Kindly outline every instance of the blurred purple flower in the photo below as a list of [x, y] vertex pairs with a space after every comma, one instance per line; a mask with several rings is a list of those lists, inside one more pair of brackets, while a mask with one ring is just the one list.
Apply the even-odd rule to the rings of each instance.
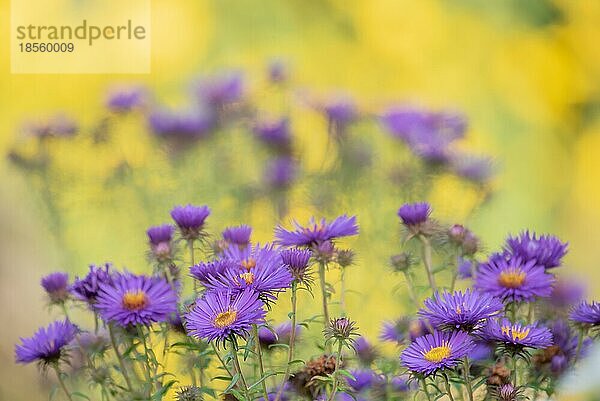
[[266, 145], [277, 151], [285, 153], [289, 153], [292, 146], [292, 137], [290, 132], [289, 121], [287, 118], [282, 118], [275, 120], [265, 120], [259, 121], [254, 125], [253, 130], [256, 137]]
[[62, 303], [67, 300], [69, 294], [68, 273], [62, 272], [55, 272], [45, 276], [41, 280], [41, 284], [44, 289], [48, 295], [51, 303]]
[[267, 162], [264, 173], [264, 179], [268, 186], [273, 189], [279, 189], [279, 190], [288, 188], [296, 179], [298, 171], [296, 162], [291, 157], [278, 157]]
[[144, 88], [137, 86], [130, 87], [125, 87], [112, 89], [108, 95], [106, 101], [106, 107], [111, 111], [115, 113], [126, 113], [140, 107], [145, 103], [147, 94]]
[[214, 120], [211, 115], [201, 111], [190, 112], [172, 111], [165, 109], [161, 110], [156, 110], [149, 115], [148, 120], [152, 132], [157, 136], [166, 139], [170, 139], [178, 141], [185, 141], [196, 140], [207, 136], [214, 126]]
[[201, 100], [207, 105], [216, 108], [220, 108], [225, 105], [239, 101], [244, 96], [244, 79], [243, 74], [239, 71], [225, 71], [206, 78], [199, 83], [198, 88], [198, 94]]

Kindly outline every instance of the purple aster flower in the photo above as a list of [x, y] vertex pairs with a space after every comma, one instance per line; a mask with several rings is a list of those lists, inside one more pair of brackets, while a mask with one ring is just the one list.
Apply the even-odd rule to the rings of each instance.
[[149, 239], [152, 254], [160, 261], [170, 260], [172, 257], [172, 249], [171, 244], [174, 227], [171, 225], [163, 225], [151, 227], [147, 230], [147, 235]]
[[250, 239], [252, 231], [251, 227], [247, 225], [242, 225], [238, 226], [228, 227], [223, 230], [222, 235], [223, 239], [229, 244], [233, 244], [242, 247], [247, 247], [250, 243]]
[[313, 217], [306, 228], [294, 221], [295, 230], [287, 230], [280, 226], [277, 227], [275, 231], [276, 242], [280, 245], [285, 246], [303, 246], [314, 247], [324, 242], [333, 240], [340, 237], [350, 236], [358, 234], [358, 225], [356, 221], [356, 216], [341, 215], [329, 223], [323, 218], [318, 224]]
[[497, 254], [493, 254], [487, 262], [480, 265], [479, 270], [475, 279], [475, 288], [481, 292], [513, 302], [530, 301], [537, 297], [548, 297], [552, 292], [552, 286], [555, 280], [553, 276], [545, 272], [544, 266], [536, 264], [535, 260], [523, 262], [521, 258], [515, 257], [511, 257], [507, 260], [504, 256]]
[[206, 205], [200, 206], [188, 205], [186, 206], [177, 206], [172, 209], [171, 216], [179, 228], [182, 238], [189, 240], [193, 240], [197, 239], [203, 234], [203, 230], [206, 218], [210, 215], [210, 210]]
[[576, 323], [595, 326], [600, 325], [600, 303], [594, 301], [590, 303], [586, 302], [582, 302], [573, 309], [570, 314], [569, 319]]
[[257, 122], [253, 129], [255, 136], [266, 145], [279, 152], [287, 153], [291, 150], [292, 144], [292, 138], [289, 126], [289, 120], [285, 118], [274, 120], [266, 120]]
[[342, 317], [338, 318], [331, 318], [328, 323], [327, 327], [323, 331], [326, 342], [335, 341], [344, 344], [350, 348], [354, 349], [354, 343], [359, 334], [357, 333], [358, 329], [355, 322], [346, 317]]
[[214, 120], [212, 116], [206, 112], [198, 111], [191, 112], [173, 111], [164, 109], [152, 112], [148, 118], [148, 122], [152, 131], [156, 136], [177, 141], [193, 141], [207, 136], [210, 131], [214, 126]]
[[496, 341], [501, 343], [510, 350], [519, 351], [525, 348], [546, 348], [553, 345], [552, 335], [549, 329], [545, 327], [538, 327], [537, 324], [528, 325], [524, 325], [520, 323], [513, 323], [507, 319], [503, 319], [499, 321], [495, 320], [490, 320], [482, 332], [483, 338], [492, 341]]
[[297, 177], [297, 164], [295, 160], [290, 157], [284, 156], [286, 157], [279, 157], [269, 160], [265, 166], [264, 175], [264, 180], [269, 187], [273, 189], [285, 189], [289, 187]]
[[487, 319], [497, 315], [503, 310], [504, 306], [500, 300], [489, 295], [467, 289], [464, 293], [460, 291], [456, 291], [453, 293], [444, 292], [443, 294], [436, 292], [433, 297], [425, 300], [424, 304], [426, 308], [419, 311], [419, 315], [429, 320], [435, 328], [443, 330], [460, 330], [468, 332], [473, 332], [481, 328]]
[[521, 389], [516, 387], [511, 383], [506, 383], [499, 386], [496, 390], [492, 390], [491, 392], [498, 401], [517, 401], [523, 398], [521, 394]]
[[355, 343], [355, 347], [356, 354], [361, 364], [365, 366], [370, 366], [374, 362], [378, 355], [378, 351], [365, 337], [361, 336], [356, 339]]
[[76, 277], [74, 283], [71, 285], [70, 290], [73, 295], [80, 300], [84, 301], [91, 305], [95, 303], [100, 291], [100, 286], [105, 284], [107, 285], [111, 285], [113, 281], [112, 265], [108, 263], [100, 266], [96, 265], [90, 265], [88, 274], [82, 279]]
[[168, 223], [164, 225], [150, 227], [147, 231], [147, 235], [151, 244], [154, 245], [158, 245], [165, 242], [169, 243], [172, 239], [172, 236], [174, 231], [174, 227]]
[[[190, 275], [199, 281], [202, 285], [211, 287], [212, 288], [217, 288], [214, 283], [218, 280], [222, 280], [227, 271], [238, 269], [238, 264], [236, 261], [227, 259], [210, 261], [211, 262], [202, 262], [190, 267]], [[225, 283], [221, 288], [226, 288]]]
[[126, 273], [115, 276], [113, 284], [102, 284], [100, 290], [95, 307], [105, 322], [113, 322], [123, 327], [134, 325], [144, 325], [148, 326], [155, 322], [164, 322], [168, 320], [171, 314], [177, 313], [177, 295], [170, 284], [162, 278]]
[[420, 203], [405, 204], [399, 208], [398, 215], [401, 219], [404, 225], [410, 228], [417, 227], [422, 224], [428, 221], [429, 217], [431, 213], [431, 207], [429, 203], [423, 202], [418, 202]]
[[60, 272], [57, 272], [49, 274], [41, 279], [41, 284], [44, 289], [50, 298], [50, 302], [54, 304], [61, 303], [67, 300], [69, 294], [68, 287], [68, 273]]
[[21, 363], [30, 363], [38, 360], [42, 366], [58, 362], [66, 356], [66, 346], [74, 339], [79, 329], [68, 320], [64, 321], [56, 321], [44, 328], [40, 328], [32, 337], [26, 338], [21, 338], [21, 344], [15, 345], [16, 362]]
[[280, 252], [271, 245], [262, 246], [257, 245], [253, 247], [249, 247], [242, 249], [235, 247], [230, 247], [223, 252], [223, 260], [227, 259], [236, 263], [228, 263], [226, 268], [222, 274], [210, 277], [205, 284], [207, 288], [215, 290], [228, 288], [235, 293], [249, 288], [258, 293], [265, 303], [276, 299], [276, 294], [285, 290], [290, 287], [292, 280], [291, 273], [283, 264]]
[[393, 391], [398, 392], [403, 392], [416, 391], [418, 388], [418, 382], [414, 380], [411, 380], [410, 375], [406, 374], [393, 377], [390, 382]]
[[438, 371], [444, 369], [450, 369], [456, 367], [460, 362], [463, 357], [467, 356], [474, 346], [473, 342], [467, 333], [459, 331], [451, 333], [434, 331], [434, 333], [419, 337], [404, 350], [401, 355], [401, 362], [412, 371], [427, 376], [434, 374]]
[[243, 97], [244, 91], [244, 78], [241, 72], [237, 71], [226, 71], [209, 77], [201, 82], [198, 87], [198, 94], [205, 104], [219, 109], [225, 105], [239, 101]]
[[312, 254], [311, 250], [295, 248], [297, 249], [287, 249], [282, 251], [281, 254], [283, 264], [288, 268], [294, 280], [300, 283], [305, 283], [310, 284], [312, 280], [308, 271], [310, 260]]
[[568, 243], [561, 242], [557, 237], [550, 235], [542, 235], [538, 238], [535, 233], [529, 233], [529, 230], [521, 233], [518, 237], [509, 237], [506, 242], [506, 252], [513, 256], [520, 257], [525, 263], [535, 259], [536, 264], [544, 266], [547, 270], [561, 265], [561, 261], [563, 257], [567, 252]]
[[253, 324], [262, 324], [266, 315], [263, 302], [258, 298], [258, 294], [249, 289], [245, 289], [232, 297], [231, 293], [220, 291], [210, 291], [197, 301], [194, 307], [185, 317], [186, 327], [190, 335], [211, 342], [223, 343], [232, 336], [246, 336]]
[[143, 105], [146, 99], [146, 91], [140, 87], [127, 87], [112, 90], [109, 94], [106, 101], [106, 105], [109, 110], [116, 113], [126, 113]]

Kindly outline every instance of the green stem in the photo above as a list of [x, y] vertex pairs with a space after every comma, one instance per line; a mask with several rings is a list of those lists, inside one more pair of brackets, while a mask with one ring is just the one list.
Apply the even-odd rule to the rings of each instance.
[[427, 384], [425, 378], [421, 378], [420, 381], [424, 391], [427, 397], [428, 401], [431, 401], [431, 396], [427, 388]]
[[67, 397], [70, 401], [73, 401], [73, 399], [68, 389], [65, 384], [60, 371], [58, 364], [54, 364], [54, 367], [59, 383]]
[[514, 300], [511, 304], [510, 313], [511, 311], [511, 319], [513, 324], [516, 323], [517, 309], [517, 304]]
[[576, 352], [573, 363], [575, 364], [579, 359], [583, 343], [583, 340], [586, 334], [586, 329], [582, 327], [579, 331], [578, 343], [577, 344]]
[[341, 275], [340, 279], [341, 283], [340, 306], [341, 311], [340, 313], [342, 317], [346, 316], [346, 312], [345, 314], [346, 308], [345, 295], [346, 291], [345, 270], [344, 266], [341, 269]]
[[444, 372], [443, 374], [444, 381], [445, 383], [445, 387], [448, 395], [450, 399], [450, 401], [455, 401], [453, 396], [452, 393], [448, 377]]
[[[191, 262], [191, 266], [194, 266], [195, 264], [194, 246], [193, 241], [191, 238], [189, 241], [188, 239], [188, 245], [190, 254]], [[198, 293], [198, 285], [197, 280], [193, 280], [193, 285], [194, 293], [197, 297]]]
[[217, 357], [221, 364], [221, 365], [229, 375], [231, 379], [233, 376], [233, 375], [229, 368], [226, 365], [224, 361], [220, 355], [215, 345], [214, 346], [214, 342], [212, 342], [210, 343], [213, 349], [213, 351]]
[[259, 339], [258, 331], [258, 327], [255, 323], [253, 326], [253, 330], [255, 342], [255, 347], [257, 355], [258, 363], [259, 367], [260, 379], [258, 380], [262, 380], [261, 384], [263, 392], [264, 397], [265, 401], [269, 399], [267, 389], [265, 375], [263, 359], [262, 355], [262, 351]]
[[233, 349], [232, 351], [235, 367], [238, 374], [242, 383], [244, 393], [246, 401], [251, 401], [250, 393], [249, 392], [247, 382], [243, 373], [241, 366], [239, 362], [238, 353], [238, 346], [235, 337], [231, 337], [231, 341]]
[[338, 343], [338, 348], [336, 356], [335, 365], [335, 369], [333, 373], [334, 378], [332, 391], [327, 401], [332, 401], [334, 398], [337, 391], [338, 383], [338, 371], [342, 361], [341, 360], [341, 352], [343, 344], [340, 340]]
[[145, 334], [144, 334], [141, 326], [137, 324], [136, 328], [137, 328], [138, 335], [143, 344], [144, 350], [144, 354], [146, 359], [146, 363], [144, 367], [144, 371], [146, 375], [146, 379], [149, 385], [150, 385], [148, 397], [151, 393], [154, 385], [151, 375], [150, 359]]
[[131, 381], [127, 373], [122, 355], [118, 349], [118, 345], [117, 345], [112, 324], [109, 324], [108, 327], [110, 339], [114, 350], [118, 360], [121, 371], [127, 385], [128, 389], [131, 393], [132, 389]]
[[68, 311], [66, 307], [65, 302], [61, 302], [61, 305], [60, 303], [63, 312], [65, 316], [66, 320], [71, 321], [70, 317], [69, 316]]
[[405, 270], [403, 273], [407, 282], [408, 286], [407, 284], [409, 295], [411, 301], [418, 310], [419, 306], [415, 292], [413, 284], [412, 279], [409, 272]]
[[319, 275], [321, 291], [322, 299], [322, 304], [324, 320], [324, 327], [327, 328], [329, 323], [329, 315], [327, 297], [326, 279], [325, 275], [326, 267], [326, 262], [319, 262]]
[[287, 365], [281, 385], [278, 390], [275, 401], [280, 401], [284, 390], [285, 384], [289, 378], [291, 369], [291, 363], [294, 357], [294, 349], [296, 333], [297, 295], [297, 282], [293, 280], [291, 290], [291, 302], [292, 306], [291, 319], [291, 330], [289, 342]]
[[433, 273], [432, 262], [432, 251], [431, 244], [428, 238], [423, 235], [419, 235], [419, 238], [422, 244], [421, 251], [422, 249], [422, 257], [425, 268], [430, 286], [434, 293], [437, 289]]
[[451, 283], [450, 288], [450, 292], [454, 292], [455, 287], [458, 274], [458, 270], [460, 265], [461, 251], [461, 247], [459, 246], [457, 247], [456, 258], [456, 267], [452, 275]]
[[98, 315], [96, 311], [94, 311], [94, 332], [97, 336], [98, 332], [99, 324], [98, 319]]
[[469, 360], [467, 356], [464, 357], [463, 370], [465, 384], [467, 391], [469, 399], [469, 401], [473, 401], [473, 391], [471, 382], [470, 377], [470, 367]]

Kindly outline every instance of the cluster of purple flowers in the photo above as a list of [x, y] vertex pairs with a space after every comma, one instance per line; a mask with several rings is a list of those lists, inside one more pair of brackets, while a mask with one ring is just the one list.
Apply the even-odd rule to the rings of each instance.
[[[406, 374], [385, 362], [384, 352], [359, 333], [355, 322], [346, 316], [341, 302], [342, 317], [329, 318], [330, 295], [326, 285], [326, 266], [338, 264], [342, 272], [352, 263], [353, 251], [338, 248], [339, 239], [358, 234], [357, 217], [342, 215], [330, 221], [311, 219], [305, 227], [294, 221], [293, 228], [275, 227], [275, 242], [262, 245], [252, 241], [252, 228], [247, 225], [229, 226], [213, 241], [206, 225], [211, 210], [206, 206], [176, 206], [170, 213], [174, 223], [150, 227], [147, 232], [151, 261], [155, 262], [154, 275], [139, 275], [115, 269], [111, 264], [90, 266], [87, 275], [70, 282], [67, 273], [58, 272], [47, 275], [40, 281], [51, 305], [61, 306], [67, 320], [57, 320], [15, 346], [16, 362], [24, 363], [36, 362], [56, 370], [60, 381], [64, 375], [60, 368], [72, 351], [84, 352], [97, 382], [109, 387], [115, 381], [94, 366], [111, 347], [114, 352], [125, 383], [110, 390], [135, 392], [131, 375], [137, 375], [131, 365], [140, 362], [148, 384], [141, 387], [145, 397], [161, 394], [162, 386], [153, 374], [160, 366], [154, 351], [148, 351], [152, 333], [162, 333], [165, 341], [164, 355], [168, 355], [170, 347], [183, 346], [194, 383], [198, 367], [201, 380], [215, 355], [233, 381], [226, 392], [246, 401], [258, 397], [282, 401], [304, 398], [337, 400], [402, 399], [407, 393], [432, 387], [452, 397], [453, 385], [463, 384], [471, 400], [475, 376], [483, 377], [490, 397], [507, 397], [514, 401], [526, 390], [525, 384], [517, 385], [513, 371], [525, 368], [518, 361], [527, 360], [528, 380], [556, 380], [585, 355], [591, 343], [590, 331], [600, 327], [600, 303], [583, 301], [582, 287], [556, 278], [554, 272], [566, 254], [567, 245], [551, 235], [538, 236], [526, 231], [517, 237], [509, 237], [502, 251], [493, 253], [480, 264], [476, 258], [480, 247], [474, 234], [460, 225], [445, 226], [431, 218], [433, 208], [427, 203], [404, 204], [397, 213], [408, 234], [403, 245], [419, 247], [432, 292], [415, 315], [384, 322], [379, 338], [400, 348], [400, 365], [410, 373]], [[305, 363], [304, 367], [292, 374], [294, 350], [308, 322], [297, 323], [297, 291], [300, 286], [312, 292], [313, 273], [309, 270], [313, 263], [319, 266], [324, 320], [322, 347], [327, 353]], [[282, 383], [268, 391], [262, 352], [272, 357], [285, 348], [288, 358]], [[188, 252], [192, 262], [196, 250], [204, 250], [205, 260], [189, 265], [189, 274], [196, 284], [192, 301], [182, 297], [185, 286], [176, 266], [182, 252]], [[434, 278], [447, 270], [432, 268], [445, 253], [432, 254], [437, 245], [456, 251], [456, 259], [449, 272], [452, 279], [450, 290], [436, 288]], [[404, 252], [393, 259], [396, 271], [404, 272], [415, 306], [420, 306], [413, 268], [420, 261]], [[103, 323], [92, 331], [73, 324], [68, 312], [70, 303], [81, 303]], [[292, 308], [290, 320], [272, 327], [267, 315], [283, 292], [291, 292]], [[237, 354], [242, 352], [256, 359], [261, 375], [249, 386]], [[194, 385], [178, 389], [178, 400], [197, 400], [205, 389]], [[455, 278], [472, 279], [472, 288], [454, 290]], [[168, 330], [186, 334], [186, 340], [169, 344]], [[446, 385], [445, 391], [436, 387], [440, 377]], [[129, 354], [141, 352], [142, 344], [145, 353], [132, 359]], [[357, 355], [353, 358], [343, 351], [344, 347]], [[225, 347], [229, 352], [224, 359], [220, 353]], [[327, 350], [335, 343], [337, 354]], [[467, 262], [469, 274], [461, 273]], [[544, 307], [554, 308], [549, 314]]]

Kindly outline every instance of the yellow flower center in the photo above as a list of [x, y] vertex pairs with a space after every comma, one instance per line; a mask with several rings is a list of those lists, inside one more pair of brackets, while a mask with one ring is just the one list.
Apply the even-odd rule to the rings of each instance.
[[520, 288], [523, 284], [525, 280], [526, 276], [525, 272], [524, 272], [517, 268], [515, 268], [504, 271], [501, 272], [498, 279], [498, 283], [502, 286], [506, 288]]
[[513, 341], [517, 341], [522, 340], [526, 338], [530, 332], [530, 329], [528, 328], [523, 329], [516, 326], [503, 326], [501, 330], [502, 330], [502, 334], [511, 336], [513, 340]]
[[249, 271], [256, 266], [256, 262], [253, 258], [249, 258], [244, 260], [241, 262], [242, 267], [248, 271]]
[[137, 290], [135, 291], [128, 291], [123, 295], [122, 302], [123, 306], [127, 309], [131, 311], [135, 311], [140, 310], [144, 308], [148, 305], [148, 300], [147, 296], [145, 292], [141, 290]]
[[220, 328], [224, 328], [229, 326], [233, 324], [236, 320], [237, 315], [237, 311], [235, 310], [227, 310], [229, 311], [222, 312], [217, 315], [214, 320], [214, 323], [215, 327]]
[[441, 346], [435, 347], [424, 353], [424, 357], [428, 362], [438, 363], [449, 357], [451, 354], [451, 348], [447, 344]]
[[255, 276], [254, 275], [252, 272], [248, 272], [240, 274], [240, 278], [242, 278], [245, 282], [248, 285], [252, 284], [254, 281]]

